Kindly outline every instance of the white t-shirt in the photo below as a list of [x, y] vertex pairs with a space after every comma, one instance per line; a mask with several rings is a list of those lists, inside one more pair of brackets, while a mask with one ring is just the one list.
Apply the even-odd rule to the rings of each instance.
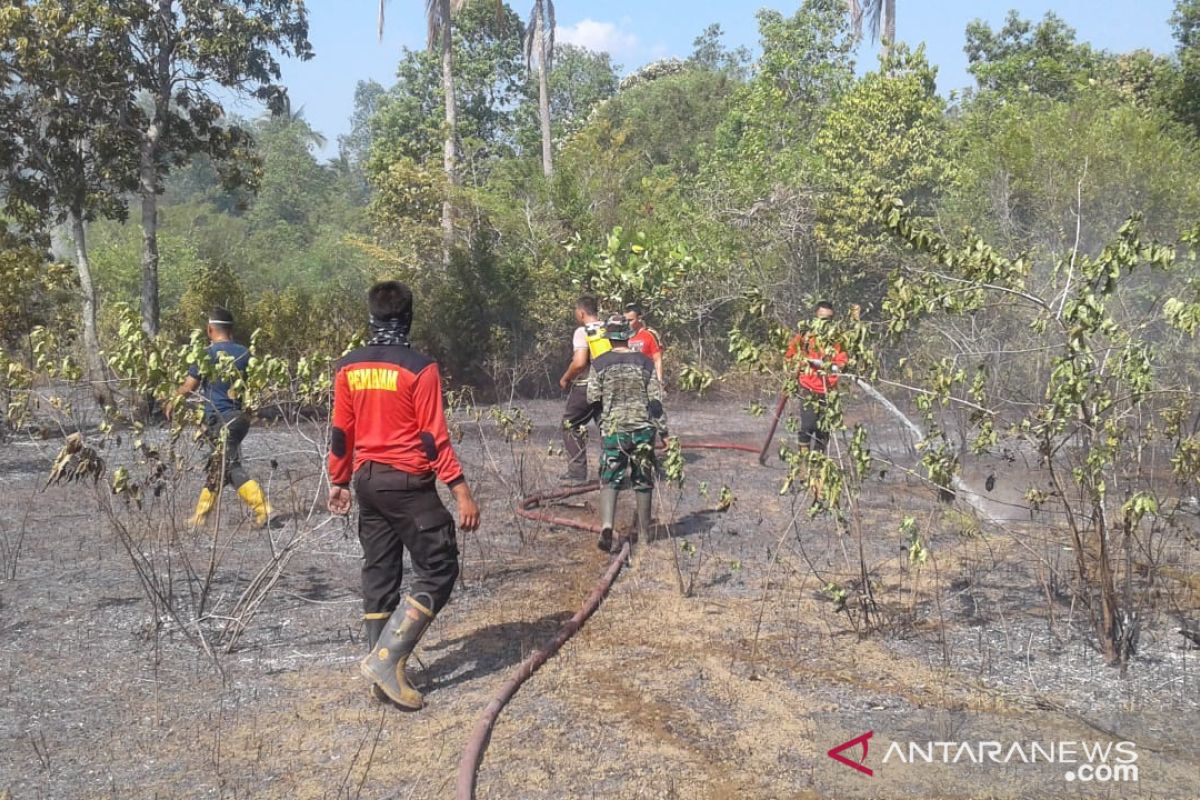
[[[578, 326], [574, 332], [572, 339], [573, 351], [583, 350], [590, 351], [586, 329], [584, 326]], [[572, 384], [578, 386], [583, 386], [587, 384], [590, 372], [590, 367], [578, 375]]]

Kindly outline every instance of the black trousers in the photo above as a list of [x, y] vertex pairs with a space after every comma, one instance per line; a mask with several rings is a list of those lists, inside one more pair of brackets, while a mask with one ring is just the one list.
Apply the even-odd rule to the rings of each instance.
[[[223, 482], [235, 488], [239, 488], [251, 479], [241, 464], [241, 444], [250, 430], [250, 418], [241, 411], [228, 412], [222, 415], [211, 410], [205, 417], [205, 436], [211, 449], [206, 468], [206, 487], [213, 492], [219, 491]], [[224, 443], [221, 442], [224, 431]]]
[[804, 390], [802, 390], [800, 398], [802, 403], [800, 419], [799, 444], [814, 451], [824, 453], [827, 447], [829, 439], [828, 432], [820, 428], [820, 417], [824, 412], [826, 401], [826, 395]]
[[436, 490], [434, 474], [413, 475], [380, 463], [366, 462], [354, 475], [354, 485], [360, 506], [359, 533], [364, 559], [361, 573], [364, 614], [391, 613], [400, 602], [404, 550], [408, 551], [414, 574], [407, 593], [436, 613], [448, 602], [459, 572], [455, 520], [442, 503]]
[[599, 419], [602, 409], [600, 403], [588, 403], [586, 384], [575, 383], [570, 389], [563, 417], [563, 431], [564, 451], [568, 462], [567, 473], [573, 478], [585, 480], [588, 476], [586, 451], [587, 437], [587, 425]]

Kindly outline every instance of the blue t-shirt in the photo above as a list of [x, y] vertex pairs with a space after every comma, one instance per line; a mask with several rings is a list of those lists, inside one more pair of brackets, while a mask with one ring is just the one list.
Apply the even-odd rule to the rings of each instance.
[[[222, 415], [242, 410], [241, 400], [230, 396], [230, 385], [227, 381], [203, 379], [201, 385], [201, 392], [206, 401], [206, 412], [214, 411]], [[250, 354], [247, 348], [235, 342], [225, 341], [212, 344], [205, 350], [211, 364], [218, 364], [222, 353], [233, 359], [234, 367], [244, 375], [247, 369], [250, 358]], [[199, 367], [193, 365], [189, 370], [189, 375], [197, 380], [201, 378]]]

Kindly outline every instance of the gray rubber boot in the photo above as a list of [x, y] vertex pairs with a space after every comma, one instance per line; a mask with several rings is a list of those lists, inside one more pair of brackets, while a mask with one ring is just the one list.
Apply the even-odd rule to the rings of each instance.
[[654, 504], [654, 492], [637, 492], [634, 496], [637, 500], [637, 517], [634, 529], [629, 535], [629, 548], [631, 553], [638, 540], [645, 542], [650, 541], [650, 509]]
[[404, 710], [420, 710], [423, 706], [423, 696], [408, 683], [405, 673], [407, 660], [434, 618], [433, 611], [409, 596], [395, 611], [386, 623], [385, 627], [371, 652], [360, 664], [360, 672], [377, 686], [391, 701]]
[[636, 523], [635, 528], [630, 537], [631, 544], [637, 543], [640, 539], [648, 543], [652, 518], [652, 510], [653, 492], [636, 492]]
[[612, 552], [614, 522], [618, 495], [618, 490], [611, 485], [606, 484], [601, 487], [599, 500], [601, 532], [600, 537], [597, 542], [597, 547], [604, 552]]

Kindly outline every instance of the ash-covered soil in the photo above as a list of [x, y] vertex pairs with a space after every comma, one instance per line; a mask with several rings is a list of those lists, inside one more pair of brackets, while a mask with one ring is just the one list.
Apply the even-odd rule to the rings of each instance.
[[[683, 489], [663, 488], [656, 497], [656, 541], [642, 544], [595, 618], [521, 690], [501, 716], [480, 771], [480, 798], [870, 798], [1199, 797], [1200, 651], [1177, 632], [1182, 620], [1200, 620], [1200, 577], [1194, 536], [1162, 537], [1155, 608], [1143, 609], [1138, 654], [1124, 677], [1103, 663], [1069, 579], [1074, 564], [1051, 514], [1029, 514], [1021, 497], [1038, 475], [1019, 458], [972, 462], [963, 475], [973, 487], [997, 478], [985, 500], [1003, 526], [980, 526], [908, 472], [915, 460], [895, 423], [856, 399], [849, 414], [869, 427], [876, 469], [842, 532], [828, 514], [809, 518], [805, 497], [779, 494], [785, 470], [774, 454], [762, 468], [750, 453], [690, 450]], [[270, 531], [252, 530], [231, 492], [224, 496], [220, 528], [193, 534], [182, 529], [200, 484], [196, 453], [181, 442], [182, 477], [167, 463], [161, 484], [146, 483], [139, 505], [105, 488], [117, 467], [142, 480], [149, 451], [171, 462], [165, 431], [147, 431], [135, 458], [131, 431], [98, 452], [109, 462], [102, 482], [42, 487], [62, 440], [16, 437], [0, 450], [0, 798], [444, 798], [453, 796], [457, 758], [473, 723], [517, 663], [576, 610], [608, 564], [589, 534], [520, 519], [512, 511], [519, 495], [552, 487], [561, 470], [558, 402], [518, 403], [533, 429], [522, 439], [488, 407], [455, 413], [459, 453], [484, 510], [483, 528], [460, 538], [464, 575], [453, 600], [422, 643], [411, 675], [427, 694], [427, 709], [409, 715], [374, 704], [355, 666], [362, 653], [358, 589], [359, 548], [351, 523], [323, 512], [322, 425], [259, 424], [244, 444], [247, 466], [268, 488], [284, 522]], [[1068, 780], [1071, 764], [905, 763], [887, 749], [910, 741], [1135, 742], [1137, 781]], [[768, 424], [737, 402], [688, 400], [667, 407], [680, 438], [761, 443]], [[870, 730], [869, 776], [831, 760], [826, 750]], [[929, 558], [911, 565], [900, 524], [905, 516], [916, 522]], [[594, 505], [587, 495], [558, 505], [556, 513], [593, 521]], [[724, 487], [734, 496], [731, 509], [716, 511]], [[632, 498], [622, 497], [621, 521], [631, 523]], [[875, 601], [864, 613], [864, 587]]]

